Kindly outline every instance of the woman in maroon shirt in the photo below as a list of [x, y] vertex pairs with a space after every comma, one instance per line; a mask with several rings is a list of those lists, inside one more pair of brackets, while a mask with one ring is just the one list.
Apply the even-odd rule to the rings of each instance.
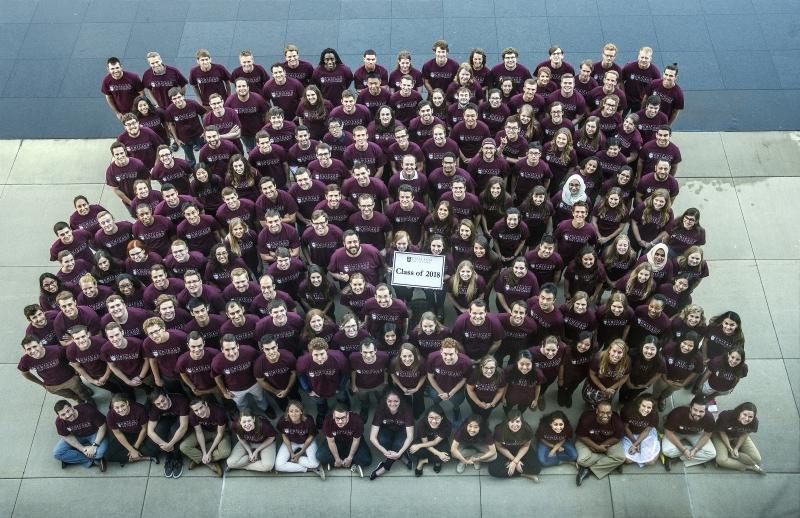
[[355, 272], [350, 275], [347, 285], [342, 290], [340, 298], [340, 304], [351, 311], [361, 319], [365, 317], [363, 309], [366, 302], [375, 296], [375, 287], [367, 282], [363, 272]]
[[479, 364], [475, 367], [466, 384], [467, 400], [474, 413], [482, 417], [487, 422], [492, 412], [504, 397], [506, 390], [506, 384], [503, 371], [498, 367], [497, 360], [491, 356], [486, 356], [480, 360]]
[[655, 292], [656, 284], [652, 275], [652, 267], [647, 263], [639, 263], [631, 272], [620, 279], [615, 283], [614, 288], [624, 293], [632, 306], [638, 306], [644, 303]]
[[611, 401], [616, 393], [628, 380], [631, 368], [630, 358], [628, 354], [628, 347], [623, 340], [614, 340], [607, 349], [597, 354], [590, 363], [589, 374], [582, 391], [583, 398], [589, 407], [593, 407], [601, 401]]
[[635, 185], [632, 168], [628, 166], [622, 166], [615, 176], [603, 182], [601, 186], [601, 194], [604, 195], [610, 191], [610, 189], [616, 187], [620, 189], [623, 200], [622, 203], [629, 209], [631, 202], [634, 199]]
[[468, 259], [473, 249], [473, 245], [476, 239], [477, 234], [474, 222], [466, 218], [461, 220], [456, 232], [451, 237], [449, 241], [451, 246], [451, 255], [454, 263], [458, 264], [465, 259]]
[[589, 116], [580, 129], [575, 129], [574, 134], [574, 140], [576, 153], [579, 160], [594, 156], [605, 147], [605, 136], [600, 130], [600, 119], [596, 116]]
[[554, 466], [564, 462], [574, 463], [578, 457], [573, 440], [574, 432], [565, 414], [561, 411], [555, 411], [542, 417], [536, 430], [537, 448], [537, 456], [541, 465], [545, 467]]
[[311, 139], [318, 141], [325, 135], [326, 129], [326, 121], [330, 113], [333, 108], [333, 104], [322, 96], [320, 89], [315, 85], [311, 85], [306, 88], [302, 99], [295, 114], [298, 119], [298, 125], [303, 125], [307, 127], [309, 131]]
[[587, 196], [590, 201], [594, 202], [600, 190], [603, 179], [602, 174], [599, 168], [599, 159], [596, 157], [586, 157], [579, 162], [579, 166], [572, 171], [580, 176], [584, 182]]
[[583, 291], [589, 294], [589, 300], [593, 305], [598, 299], [603, 290], [604, 285], [607, 279], [604, 266], [598, 259], [594, 247], [587, 245], [581, 250], [576, 258], [571, 261], [564, 274], [565, 292], [571, 297], [575, 295], [578, 291]]
[[647, 251], [655, 245], [665, 240], [668, 236], [673, 224], [673, 213], [671, 207], [671, 199], [667, 190], [663, 189], [656, 189], [642, 204], [638, 205], [631, 215], [629, 234], [632, 246], [637, 250], [642, 249]]
[[541, 346], [535, 346], [530, 348], [533, 364], [536, 369], [542, 372], [545, 380], [541, 385], [538, 406], [540, 410], [546, 409], [545, 393], [549, 386], [558, 379], [559, 370], [565, 358], [567, 347], [563, 342], [560, 342], [558, 337], [554, 335], [550, 335], [545, 338]]
[[481, 276], [477, 274], [473, 265], [470, 261], [464, 260], [457, 266], [455, 274], [448, 279], [446, 286], [446, 293], [447, 299], [453, 306], [457, 314], [466, 313], [471, 303], [478, 298], [484, 298], [486, 289], [485, 281]]
[[677, 390], [690, 387], [695, 378], [702, 372], [703, 364], [702, 354], [698, 350], [700, 339], [696, 332], [690, 331], [678, 342], [672, 342], [664, 346], [662, 354], [666, 362], [666, 370], [654, 389], [654, 394], [658, 399], [658, 406], [660, 412], [666, 408], [666, 399]]
[[438, 234], [444, 237], [449, 247], [449, 238], [456, 232], [457, 220], [452, 212], [450, 202], [446, 200], [441, 200], [436, 203], [435, 209], [426, 218], [423, 224], [424, 228], [425, 242], [427, 242], [433, 235]]
[[558, 380], [558, 392], [557, 397], [559, 406], [567, 408], [571, 408], [572, 404], [572, 396], [576, 388], [585, 380], [588, 375], [589, 369], [589, 364], [596, 351], [595, 344], [593, 338], [593, 333], [588, 331], [582, 331], [578, 336], [577, 341], [567, 349], [564, 359], [559, 367]]
[[230, 157], [224, 181], [226, 186], [233, 187], [236, 191], [240, 199], [247, 199], [255, 203], [260, 195], [259, 182], [261, 178], [260, 173], [245, 160], [242, 155], [236, 154]]
[[597, 309], [596, 315], [598, 323], [597, 334], [597, 340], [603, 349], [616, 339], [626, 340], [629, 329], [634, 317], [634, 312], [627, 302], [627, 297], [619, 291], [614, 291], [606, 300], [604, 304]]
[[161, 138], [163, 142], [169, 144], [170, 140], [165, 129], [165, 111], [160, 108], [155, 108], [148, 98], [143, 95], [135, 98], [132, 107], [132, 112], [136, 117], [141, 127], [145, 127], [155, 132]]
[[503, 400], [504, 410], [506, 414], [515, 409], [523, 413], [528, 409], [535, 409], [538, 403], [542, 385], [545, 381], [545, 377], [541, 370], [534, 367], [532, 354], [528, 349], [522, 349], [517, 355], [513, 363], [507, 366], [504, 371], [507, 386]]
[[622, 416], [625, 427], [625, 435], [622, 440], [622, 446], [625, 451], [626, 458], [625, 463], [636, 463], [641, 467], [652, 465], [658, 461], [660, 450], [660, 442], [657, 429], [659, 422], [659, 416], [657, 411], [655, 398], [649, 394], [642, 394], [623, 409]]
[[700, 211], [693, 207], [688, 209], [677, 219], [677, 223], [673, 228], [664, 242], [669, 248], [669, 255], [671, 259], [683, 253], [691, 246], [701, 246], [706, 244], [706, 234], [705, 230], [700, 224]]
[[538, 483], [538, 473], [542, 470], [536, 454], [536, 449], [533, 445], [534, 433], [530, 426], [522, 419], [522, 415], [518, 409], [512, 409], [506, 415], [505, 419], [496, 426], [494, 434], [495, 444], [498, 454], [497, 458], [489, 464], [488, 471], [491, 476], [499, 478], [510, 478], [518, 476], [522, 476]]
[[304, 413], [304, 407], [300, 401], [290, 401], [287, 406], [285, 414], [276, 422], [276, 429], [280, 434], [282, 442], [276, 456], [275, 463], [275, 471], [280, 472], [303, 473], [312, 471], [325, 481], [325, 474], [316, 457], [317, 445], [314, 440], [317, 430], [314, 419]]
[[706, 320], [703, 308], [696, 304], [690, 304], [682, 309], [678, 315], [674, 316], [671, 320], [669, 332], [669, 340], [679, 342], [684, 335], [690, 331], [694, 331], [700, 336], [705, 336], [707, 328]]
[[484, 189], [479, 196], [479, 200], [481, 204], [483, 212], [480, 222], [482, 230], [484, 235], [489, 236], [491, 230], [498, 221], [505, 219], [507, 210], [512, 206], [512, 200], [511, 195], [507, 193], [506, 188], [505, 180], [498, 176], [492, 176], [488, 180]]
[[539, 288], [538, 282], [534, 274], [529, 271], [527, 261], [524, 256], [519, 256], [513, 259], [511, 265], [501, 270], [494, 284], [496, 296], [496, 303], [499, 311], [509, 313], [511, 312], [511, 307], [515, 301], [521, 300], [525, 301], [538, 294]]
[[531, 191], [527, 198], [522, 199], [522, 203], [519, 207], [522, 217], [522, 221], [527, 225], [529, 233], [527, 244], [530, 248], [538, 245], [543, 235], [547, 232], [550, 227], [554, 210], [553, 204], [547, 197], [547, 189], [542, 185], [536, 185]]
[[204, 280], [220, 289], [221, 292], [231, 283], [231, 272], [237, 268], [248, 268], [242, 259], [228, 249], [227, 245], [223, 243], [217, 243], [210, 249], [209, 258], [204, 274]]
[[686, 249], [684, 253], [674, 259], [673, 266], [675, 275], [686, 274], [689, 280], [689, 292], [691, 293], [701, 283], [702, 279], [709, 276], [709, 270], [708, 265], [704, 257], [704, 253], [701, 247], [694, 245]]
[[450, 461], [449, 449], [452, 426], [439, 405], [432, 405], [423, 417], [418, 420], [415, 427], [416, 435], [416, 441], [407, 449], [417, 460], [415, 471], [415, 476], [422, 476], [424, 466], [430, 462], [433, 463], [434, 472], [439, 473], [443, 464]]
[[624, 202], [623, 195], [621, 189], [617, 187], [612, 187], [606, 192], [601, 200], [596, 204], [592, 210], [592, 217], [591, 222], [594, 226], [597, 232], [597, 242], [599, 246], [604, 246], [618, 237], [621, 233], [625, 225], [628, 221], [628, 210]]
[[390, 470], [395, 461], [400, 460], [410, 470], [412, 466], [411, 454], [407, 451], [413, 440], [414, 432], [414, 423], [411, 411], [401, 398], [400, 394], [395, 389], [389, 389], [374, 413], [370, 434], [370, 441], [377, 452], [385, 457], [371, 473], [369, 479], [373, 480]]
[[308, 269], [306, 278], [300, 283], [297, 295], [302, 306], [307, 312], [313, 309], [318, 309], [330, 317], [334, 317], [333, 307], [335, 290], [325, 274], [324, 270], [319, 265], [311, 264]]
[[606, 247], [603, 253], [602, 260], [607, 276], [609, 283], [613, 283], [617, 281], [629, 272], [637, 264], [637, 254], [631, 246], [630, 239], [626, 234], [620, 234], [615, 239], [611, 245]]
[[238, 440], [226, 462], [229, 469], [241, 469], [265, 473], [273, 470], [276, 456], [276, 449], [275, 445], [277, 433], [268, 419], [264, 416], [255, 416], [251, 411], [246, 409], [241, 412], [237, 420], [231, 425], [231, 430]]
[[658, 349], [658, 339], [652, 335], [645, 336], [644, 343], [632, 354], [631, 371], [630, 376], [626, 382], [620, 389], [620, 395], [619, 400], [621, 404], [628, 403], [645, 390], [653, 386], [661, 377], [666, 371], [666, 365]]
[[597, 327], [597, 321], [594, 309], [589, 307], [589, 297], [587, 292], [579, 291], [564, 304], [559, 308], [564, 318], [564, 342], [569, 345], [577, 342], [580, 333], [587, 331], [593, 334]]
[[501, 263], [500, 259], [495, 252], [491, 249], [485, 236], [480, 235], [475, 238], [471, 253], [467, 255], [466, 259], [472, 263], [476, 271], [483, 279], [487, 287], [492, 287], [501, 268]]
[[440, 350], [441, 340], [450, 336], [450, 330], [439, 321], [434, 312], [428, 311], [421, 315], [419, 323], [409, 334], [409, 340], [417, 349], [423, 358], [427, 358], [430, 353]]
[[718, 467], [740, 471], [751, 470], [762, 475], [767, 474], [761, 467], [762, 457], [749, 435], [758, 431], [757, 407], [752, 403], [745, 401], [732, 410], [724, 411], [720, 414], [716, 422], [715, 431], [711, 439], [717, 452], [716, 461]]
[[742, 378], [746, 377], [748, 372], [748, 368], [745, 362], [745, 352], [743, 348], [736, 346], [724, 355], [719, 355], [709, 361], [707, 368], [699, 383], [699, 387], [695, 394], [702, 394], [706, 401], [711, 401], [711, 404], [715, 404], [713, 398], [722, 395], [730, 394]]
[[144, 406], [129, 399], [127, 394], [114, 394], [111, 399], [111, 407], [106, 417], [108, 428], [111, 433], [109, 444], [104, 457], [109, 462], [119, 462], [122, 467], [129, 462], [150, 461], [159, 462], [158, 458], [159, 448], [147, 435], [147, 428], [148, 418]]
[[424, 410], [424, 394], [421, 390], [425, 383], [427, 373], [424, 359], [420, 355], [418, 349], [410, 343], [404, 343], [400, 346], [397, 356], [390, 362], [389, 371], [393, 384], [402, 394], [403, 398], [411, 407], [415, 419], [419, 418]]
[[116, 283], [116, 290], [124, 300], [125, 305], [129, 308], [144, 308], [144, 286], [138, 278], [128, 273], [123, 273], [117, 276]]
[[482, 462], [491, 462], [498, 456], [491, 431], [483, 419], [476, 415], [470, 415], [455, 432], [452, 441], [450, 451], [451, 457], [457, 460], [456, 473], [463, 473], [467, 465], [472, 465], [475, 470], [479, 470]]
[[306, 312], [304, 320], [305, 324], [300, 336], [300, 344], [303, 350], [305, 350], [309, 342], [313, 339], [318, 337], [324, 339], [326, 343], [330, 343], [337, 330], [336, 323], [327, 315], [318, 309], [311, 309]]

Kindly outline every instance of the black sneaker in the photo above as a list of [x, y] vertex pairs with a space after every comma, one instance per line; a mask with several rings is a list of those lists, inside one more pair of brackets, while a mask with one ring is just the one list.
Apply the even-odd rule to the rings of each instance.
[[172, 478], [174, 473], [174, 465], [172, 459], [168, 459], [165, 461], [164, 466], [164, 476], [167, 478]]
[[67, 468], [69, 465], [69, 464], [63, 461], [61, 461], [61, 468], [62, 470]]
[[172, 478], [180, 478], [183, 473], [184, 469], [184, 464], [181, 458], [177, 458], [172, 461], [173, 465], [173, 469]]

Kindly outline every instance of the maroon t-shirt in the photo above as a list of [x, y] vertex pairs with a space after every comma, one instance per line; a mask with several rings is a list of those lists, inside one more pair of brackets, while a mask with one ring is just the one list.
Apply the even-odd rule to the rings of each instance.
[[453, 439], [458, 442], [461, 447], [480, 446], [485, 447], [493, 444], [494, 440], [490, 429], [486, 426], [481, 426], [478, 432], [475, 436], [471, 436], [467, 431], [465, 422], [454, 432]]
[[516, 364], [513, 362], [504, 369], [504, 376], [507, 383], [507, 390], [505, 395], [506, 405], [523, 405], [528, 406], [533, 402], [536, 386], [545, 383], [546, 379], [542, 371], [534, 367], [528, 374], [523, 376], [516, 368]]
[[467, 127], [466, 123], [462, 121], [454, 125], [450, 135], [450, 138], [457, 143], [459, 148], [465, 156], [470, 157], [474, 156], [480, 151], [482, 142], [486, 138], [491, 138], [491, 133], [488, 126], [483, 121], [476, 121], [476, 126], [472, 128]]
[[243, 391], [248, 389], [256, 383], [252, 368], [255, 359], [259, 356], [259, 352], [247, 345], [240, 345], [238, 358], [232, 361], [227, 359], [224, 354], [217, 354], [212, 361], [212, 373], [215, 377], [222, 375], [225, 387], [232, 391]]
[[73, 340], [67, 347], [67, 358], [70, 363], [77, 363], [91, 376], [95, 378], [99, 378], [103, 376], [107, 370], [107, 366], [101, 355], [101, 349], [105, 339], [100, 336], [92, 336], [90, 339], [90, 344], [87, 349], [81, 350]]
[[189, 400], [185, 395], [176, 393], [169, 393], [168, 397], [171, 403], [169, 408], [163, 410], [154, 405], [150, 405], [148, 416], [148, 421], [157, 422], [163, 417], [173, 418], [188, 417], [190, 413]]
[[233, 424], [232, 423], [231, 429], [237, 436], [242, 441], [252, 444], [260, 444], [270, 438], [277, 437], [277, 432], [273, 427], [267, 417], [263, 416], [257, 416], [256, 419], [259, 426], [248, 432]]
[[283, 85], [279, 85], [274, 79], [270, 79], [264, 86], [262, 92], [264, 98], [270, 100], [272, 105], [282, 108], [287, 119], [292, 119], [296, 113], [300, 100], [303, 96], [304, 92], [303, 84], [289, 75]]
[[206, 346], [209, 347], [218, 348], [219, 346], [221, 334], [221, 326], [225, 323], [226, 318], [218, 314], [209, 314], [209, 321], [205, 326], [201, 326], [196, 319], [192, 319], [184, 325], [182, 329], [187, 335], [196, 330], [203, 338]]
[[99, 224], [96, 219], [98, 214], [106, 210], [102, 205], [90, 204], [88, 213], [85, 215], [78, 214], [77, 210], [71, 214], [68, 223], [73, 230], [82, 230], [88, 232], [92, 235], [99, 229]]
[[145, 339], [143, 343], [144, 356], [147, 358], [152, 358], [156, 359], [161, 377], [175, 378], [179, 377], [175, 368], [177, 360], [181, 353], [185, 351], [187, 340], [187, 336], [184, 332], [176, 330], [170, 330], [168, 339], [164, 343], [158, 344], [149, 338]]
[[285, 223], [281, 223], [281, 230], [276, 234], [267, 228], [262, 229], [258, 236], [257, 249], [260, 254], [266, 254], [270, 252], [275, 252], [278, 248], [283, 247], [290, 249], [300, 248], [300, 242], [298, 234], [294, 227]]
[[295, 370], [296, 362], [295, 356], [289, 351], [285, 349], [279, 349], [279, 357], [274, 363], [268, 360], [264, 354], [259, 355], [255, 360], [253, 364], [253, 374], [258, 379], [263, 379], [273, 387], [278, 390], [282, 390], [287, 388], [292, 374]]
[[666, 373], [669, 380], [681, 382], [685, 380], [692, 374], [701, 374], [703, 370], [703, 360], [702, 353], [695, 349], [690, 354], [685, 355], [680, 352], [680, 344], [672, 342], [664, 346], [662, 351], [662, 355], [666, 363]]
[[624, 422], [633, 434], [639, 434], [648, 428], [656, 428], [659, 423], [659, 416], [657, 409], [653, 408], [647, 416], [642, 416], [639, 412], [637, 407], [624, 412], [622, 416]]
[[40, 328], [35, 327], [30, 323], [26, 328], [25, 334], [34, 336], [43, 345], [58, 345], [58, 336], [57, 336], [53, 326], [55, 317], [59, 312], [55, 310], [48, 311], [45, 311], [46, 322], [44, 326]]
[[493, 379], [485, 377], [479, 368], [475, 368], [467, 380], [467, 384], [473, 387], [477, 397], [481, 402], [488, 403], [492, 402], [498, 391], [507, 385], [503, 371], [499, 371], [497, 376]]
[[554, 237], [557, 243], [558, 253], [566, 264], [576, 257], [581, 249], [588, 244], [594, 246], [597, 238], [595, 228], [592, 224], [587, 223], [582, 227], [578, 229], [573, 226], [572, 220], [567, 220], [560, 223], [554, 231]]
[[268, 110], [268, 106], [263, 97], [259, 94], [254, 92], [250, 92], [247, 100], [241, 100], [235, 92], [225, 101], [224, 107], [233, 109], [236, 113], [241, 123], [241, 131], [244, 136], [254, 136], [263, 126], [265, 116]]
[[605, 306], [598, 307], [596, 316], [598, 328], [598, 341], [602, 344], [608, 344], [615, 339], [622, 338], [625, 328], [633, 323], [634, 315], [633, 309], [626, 307], [619, 316], [614, 315], [612, 311], [606, 311]]
[[189, 83], [200, 91], [200, 96], [203, 104], [208, 105], [210, 95], [214, 93], [221, 95], [223, 99], [226, 97], [226, 91], [230, 77], [229, 73], [224, 66], [216, 63], [212, 63], [209, 71], [203, 71], [199, 65], [195, 66], [190, 70]]
[[508, 177], [511, 170], [506, 160], [501, 156], [496, 156], [492, 162], [488, 162], [484, 160], [483, 156], [479, 154], [472, 158], [467, 165], [467, 169], [475, 183], [477, 191], [482, 191], [486, 186], [490, 177], [498, 176], [504, 179]]
[[479, 359], [486, 355], [494, 342], [502, 340], [505, 336], [505, 332], [500, 322], [494, 314], [488, 313], [482, 325], [476, 326], [471, 323], [469, 314], [464, 313], [458, 316], [453, 325], [452, 331], [452, 335], [456, 337], [463, 337], [462, 342], [465, 353], [471, 358], [475, 360]]
[[431, 59], [424, 64], [421, 71], [424, 79], [428, 81], [433, 89], [439, 88], [445, 91], [457, 73], [459, 66], [458, 62], [448, 57], [446, 63], [442, 66], [438, 65], [435, 59]]
[[561, 432], [556, 433], [546, 421], [545, 419], [541, 419], [539, 425], [535, 433], [537, 439], [546, 441], [553, 444], [558, 443], [562, 441], [571, 440], [574, 434], [572, 427], [569, 423], [564, 423], [564, 427]]
[[221, 231], [220, 225], [213, 217], [206, 214], [202, 214], [197, 225], [191, 225], [186, 219], [180, 223], [177, 228], [177, 236], [184, 241], [185, 241], [191, 251], [207, 253], [217, 241], [214, 232]]
[[613, 413], [608, 423], [602, 424], [597, 421], [597, 417], [595, 411], [590, 409], [583, 413], [576, 428], [576, 435], [580, 437], [585, 437], [598, 444], [602, 443], [612, 437], [620, 439], [624, 436], [624, 424], [621, 418], [617, 413]]
[[152, 178], [157, 181], [162, 185], [168, 183], [172, 184], [179, 193], [178, 202], [175, 207], [171, 207], [164, 201], [159, 202], [154, 209], [154, 214], [165, 216], [176, 224], [183, 216], [180, 210], [183, 203], [194, 200], [189, 194], [191, 191], [190, 182], [192, 175], [192, 169], [188, 162], [180, 158], [175, 157], [172, 168], [167, 169], [160, 161], [153, 167], [152, 174]]
[[710, 387], [716, 391], [723, 392], [731, 391], [738, 383], [740, 379], [747, 376], [748, 370], [747, 365], [743, 363], [735, 369], [731, 368], [728, 362], [727, 355], [722, 355], [714, 358], [709, 362], [708, 369], [710, 376], [708, 380]]
[[553, 282], [555, 275], [563, 269], [563, 261], [558, 253], [554, 252], [547, 258], [540, 257], [538, 253], [538, 248], [534, 248], [525, 255], [529, 270], [535, 275], [540, 286], [545, 283]]
[[402, 431], [406, 428], [415, 426], [411, 410], [408, 406], [402, 404], [395, 415], [390, 413], [383, 404], [379, 405], [375, 410], [372, 421], [372, 426], [385, 427], [388, 431], [398, 432]]
[[258, 220], [264, 220], [266, 211], [272, 209], [276, 210], [282, 217], [291, 214], [296, 214], [299, 208], [293, 197], [287, 192], [283, 190], [278, 190], [275, 199], [269, 199], [261, 194], [256, 201], [255, 209], [256, 213], [255, 215]]
[[397, 325], [402, 330], [403, 323], [409, 318], [409, 312], [404, 301], [393, 297], [391, 306], [387, 308], [381, 307], [374, 298], [367, 301], [363, 309], [367, 328], [373, 336], [382, 336], [385, 324], [390, 323]]
[[125, 194], [130, 199], [134, 198], [133, 184], [137, 179], [150, 180], [149, 166], [147, 168], [141, 160], [131, 157], [125, 166], [118, 166], [115, 162], [111, 162], [106, 171], [105, 181], [107, 185], [117, 188]]
[[537, 322], [537, 332], [531, 343], [538, 346], [547, 336], [552, 335], [563, 337], [564, 333], [564, 321], [563, 316], [559, 309], [555, 307], [548, 313], [544, 312], [541, 308], [538, 301], [538, 297], [535, 296], [527, 301], [530, 308], [529, 315]]
[[123, 114], [132, 112], [134, 99], [143, 91], [144, 86], [140, 78], [137, 74], [127, 71], [123, 71], [121, 79], [115, 79], [109, 73], [105, 76], [101, 84], [101, 92], [105, 95], [110, 96], [117, 111]]
[[286, 153], [283, 148], [275, 144], [273, 144], [269, 153], [264, 154], [256, 147], [249, 152], [248, 159], [249, 163], [257, 170], [262, 178], [268, 177], [274, 179], [278, 189], [284, 189], [286, 185], [286, 176], [284, 168], [287, 161]]
[[[225, 177], [230, 158], [236, 154], [241, 154], [240, 150], [230, 141], [221, 139], [217, 148], [213, 148], [208, 144], [203, 145], [199, 153], [199, 161], [205, 163], [208, 167], [209, 172], [223, 178]], [[236, 114], [231, 110], [234, 115]]]
[[354, 412], [348, 412], [348, 419], [346, 424], [339, 426], [334, 419], [332, 413], [327, 415], [323, 423], [322, 431], [325, 436], [333, 439], [338, 442], [350, 443], [355, 439], [359, 439], [363, 436], [364, 424], [360, 415]]
[[556, 354], [552, 359], [546, 357], [542, 351], [542, 346], [534, 346], [529, 349], [531, 353], [534, 367], [542, 372], [548, 382], [552, 382], [557, 377], [559, 368], [564, 360], [567, 349], [565, 344], [559, 342]]
[[720, 413], [715, 424], [715, 431], [719, 432], [723, 432], [727, 434], [732, 443], [743, 434], [747, 434], [756, 433], [758, 429], [758, 419], [754, 418], [748, 425], [744, 425], [739, 422], [737, 413], [733, 410], [727, 410]]
[[624, 84], [626, 96], [630, 99], [639, 101], [643, 98], [644, 92], [654, 79], [661, 79], [661, 73], [659, 69], [656, 65], [651, 63], [647, 68], [643, 69], [639, 66], [638, 61], [631, 61], [625, 65], [622, 69], [621, 79]]
[[206, 346], [202, 357], [197, 360], [193, 359], [188, 352], [182, 353], [176, 364], [176, 371], [187, 375], [187, 376], [198, 390], [207, 390], [216, 387], [213, 377], [211, 364], [213, 360], [217, 355], [221, 355], [220, 351], [214, 348]]
[[466, 354], [458, 353], [457, 361], [452, 365], [447, 365], [442, 358], [441, 352], [437, 351], [431, 353], [427, 358], [427, 371], [431, 374], [438, 385], [443, 391], [451, 391], [462, 379], [466, 379], [472, 371], [472, 362]]
[[202, 119], [205, 114], [205, 110], [200, 104], [193, 100], [187, 98], [185, 108], [179, 108], [174, 104], [169, 104], [165, 109], [167, 120], [175, 125], [175, 130], [178, 138], [184, 142], [193, 139], [202, 135], [203, 131]]
[[300, 444], [304, 443], [307, 438], [316, 434], [316, 426], [313, 419], [307, 415], [303, 415], [299, 423], [294, 423], [286, 416], [282, 417], [277, 421], [276, 426], [277, 431], [286, 436], [291, 443]]
[[328, 350], [328, 357], [324, 363], [320, 365], [313, 361], [309, 352], [298, 359], [297, 364], [297, 372], [307, 377], [310, 387], [318, 396], [327, 398], [332, 397], [337, 393], [341, 377], [346, 375], [348, 371], [348, 363], [343, 354], [336, 350]]
[[[284, 150], [287, 150], [295, 144], [295, 140], [296, 124], [288, 120], [284, 120], [280, 128], [276, 128], [270, 123], [265, 124], [262, 129], [267, 132], [273, 141], [273, 145], [277, 145]], [[294, 114], [294, 110], [290, 113]]]
[[245, 72], [241, 66], [230, 72], [230, 81], [235, 84], [235, 80], [242, 78], [247, 82], [251, 91], [260, 92], [265, 84], [269, 79], [269, 75], [264, 67], [258, 64], [253, 64], [253, 70], [249, 72]]
[[129, 403], [129, 412], [126, 416], [121, 416], [112, 409], [106, 414], [106, 423], [110, 431], [117, 430], [125, 434], [136, 434], [140, 433], [141, 429], [147, 425], [147, 412], [144, 406], [135, 402]]
[[[621, 379], [630, 374], [631, 368], [630, 363], [626, 369], [622, 369], [619, 365], [615, 367], [614, 365], [609, 364], [607, 372], [603, 373], [600, 372], [601, 359], [602, 353], [598, 352], [592, 359], [590, 362], [590, 370], [596, 373], [598, 379], [604, 387], [609, 387], [617, 382]], [[589, 379], [590, 384], [597, 390], [601, 390], [601, 388]]]
[[348, 274], [351, 273], [360, 272], [364, 274], [367, 282], [374, 285], [378, 283], [380, 276], [380, 270], [383, 265], [383, 260], [375, 246], [367, 244], [362, 244], [359, 255], [355, 257], [351, 257], [344, 248], [337, 249], [333, 254], [327, 269], [329, 272], [344, 273]]
[[668, 415], [664, 423], [664, 429], [668, 430], [680, 435], [692, 435], [713, 432], [715, 427], [715, 421], [713, 416], [710, 412], [706, 412], [702, 419], [695, 421], [690, 417], [690, 406], [680, 406], [672, 410]]
[[169, 65], [165, 65], [165, 70], [163, 74], [157, 75], [150, 69], [146, 70], [142, 77], [143, 86], [151, 91], [157, 102], [159, 107], [167, 107], [170, 103], [168, 93], [171, 88], [175, 87], [184, 88], [188, 83], [186, 79], [178, 69]]
[[280, 326], [276, 324], [272, 316], [267, 316], [260, 320], [256, 327], [256, 336], [260, 337], [268, 334], [273, 336], [280, 349], [285, 349], [297, 355], [303, 352], [299, 345], [300, 337], [304, 327], [304, 320], [297, 313], [291, 312], [287, 312], [287, 318], [286, 323]]
[[309, 188], [305, 190], [299, 187], [298, 184], [294, 184], [289, 188], [288, 192], [295, 202], [299, 211], [305, 218], [310, 219], [315, 206], [325, 199], [325, 184], [317, 180], [312, 180], [312, 184]]
[[663, 84], [663, 79], [654, 79], [645, 89], [643, 95], [645, 98], [651, 95], [657, 95], [661, 100], [659, 111], [670, 117], [677, 111], [684, 109], [684, 95], [680, 86], [676, 84], [671, 88], [666, 88]]
[[23, 372], [31, 372], [38, 376], [46, 386], [50, 386], [59, 385], [66, 382], [76, 375], [72, 368], [69, 366], [66, 353], [66, 349], [58, 345], [44, 346], [45, 353], [41, 358], [35, 359], [26, 354], [20, 359], [17, 368]]
[[189, 425], [193, 428], [199, 426], [205, 431], [212, 432], [216, 432], [219, 426], [227, 427], [228, 422], [227, 416], [224, 409], [216, 404], [212, 403], [209, 403], [209, 415], [203, 418], [199, 417], [194, 411], [190, 412], [189, 419]]
[[639, 157], [644, 160], [644, 164], [643, 171], [647, 172], [654, 171], [659, 160], [665, 160], [672, 166], [679, 164], [682, 160], [682, 156], [680, 150], [675, 144], [671, 142], [665, 147], [660, 147], [655, 140], [651, 140], [643, 145], [640, 151]]
[[357, 351], [349, 354], [350, 370], [356, 374], [356, 384], [359, 388], [366, 389], [376, 388], [384, 383], [384, 375], [386, 374], [390, 359], [388, 354], [384, 351], [376, 351], [376, 359], [372, 364], [367, 364], [364, 360], [361, 352]]
[[156, 161], [157, 155], [156, 151], [158, 146], [164, 144], [164, 140], [152, 130], [146, 127], [140, 126], [138, 135], [134, 137], [125, 132], [121, 133], [117, 138], [125, 147], [129, 157], [141, 160], [147, 168], [152, 168]]
[[350, 174], [348, 169], [343, 162], [337, 159], [331, 159], [332, 163], [327, 167], [323, 167], [318, 160], [314, 160], [307, 165], [313, 179], [321, 182], [326, 185], [334, 184], [341, 185], [345, 179], [349, 178]]
[[99, 412], [97, 408], [89, 404], [78, 404], [73, 407], [78, 413], [77, 417], [72, 421], [68, 421], [57, 417], [55, 421], [56, 430], [59, 435], [63, 437], [69, 436], [82, 437], [87, 437], [97, 433], [100, 427], [106, 424], [106, 418]]
[[323, 97], [332, 103], [338, 105], [341, 101], [341, 94], [349, 87], [353, 80], [353, 73], [347, 65], [339, 64], [332, 70], [328, 70], [323, 66], [316, 66], [311, 77], [311, 81], [319, 87]]

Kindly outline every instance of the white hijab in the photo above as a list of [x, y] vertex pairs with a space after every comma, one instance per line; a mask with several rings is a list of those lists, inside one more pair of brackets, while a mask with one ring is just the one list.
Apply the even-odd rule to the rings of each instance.
[[[580, 174], [573, 174], [567, 179], [562, 188], [561, 195], [561, 201], [570, 206], [574, 205], [575, 202], [580, 201], [586, 201], [587, 199], [585, 182], [584, 181]], [[578, 181], [580, 185], [579, 192], [575, 195], [572, 194], [569, 188], [569, 183], [574, 180]]]

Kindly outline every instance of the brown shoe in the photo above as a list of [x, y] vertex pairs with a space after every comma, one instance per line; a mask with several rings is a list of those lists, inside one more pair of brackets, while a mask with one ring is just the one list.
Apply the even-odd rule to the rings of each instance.
[[195, 469], [198, 465], [198, 463], [192, 460], [191, 459], [187, 467], [188, 470], [192, 470]]
[[209, 466], [214, 473], [219, 477], [221, 478], [223, 475], [223, 470], [219, 463], [220, 462], [214, 462], [209, 465]]

